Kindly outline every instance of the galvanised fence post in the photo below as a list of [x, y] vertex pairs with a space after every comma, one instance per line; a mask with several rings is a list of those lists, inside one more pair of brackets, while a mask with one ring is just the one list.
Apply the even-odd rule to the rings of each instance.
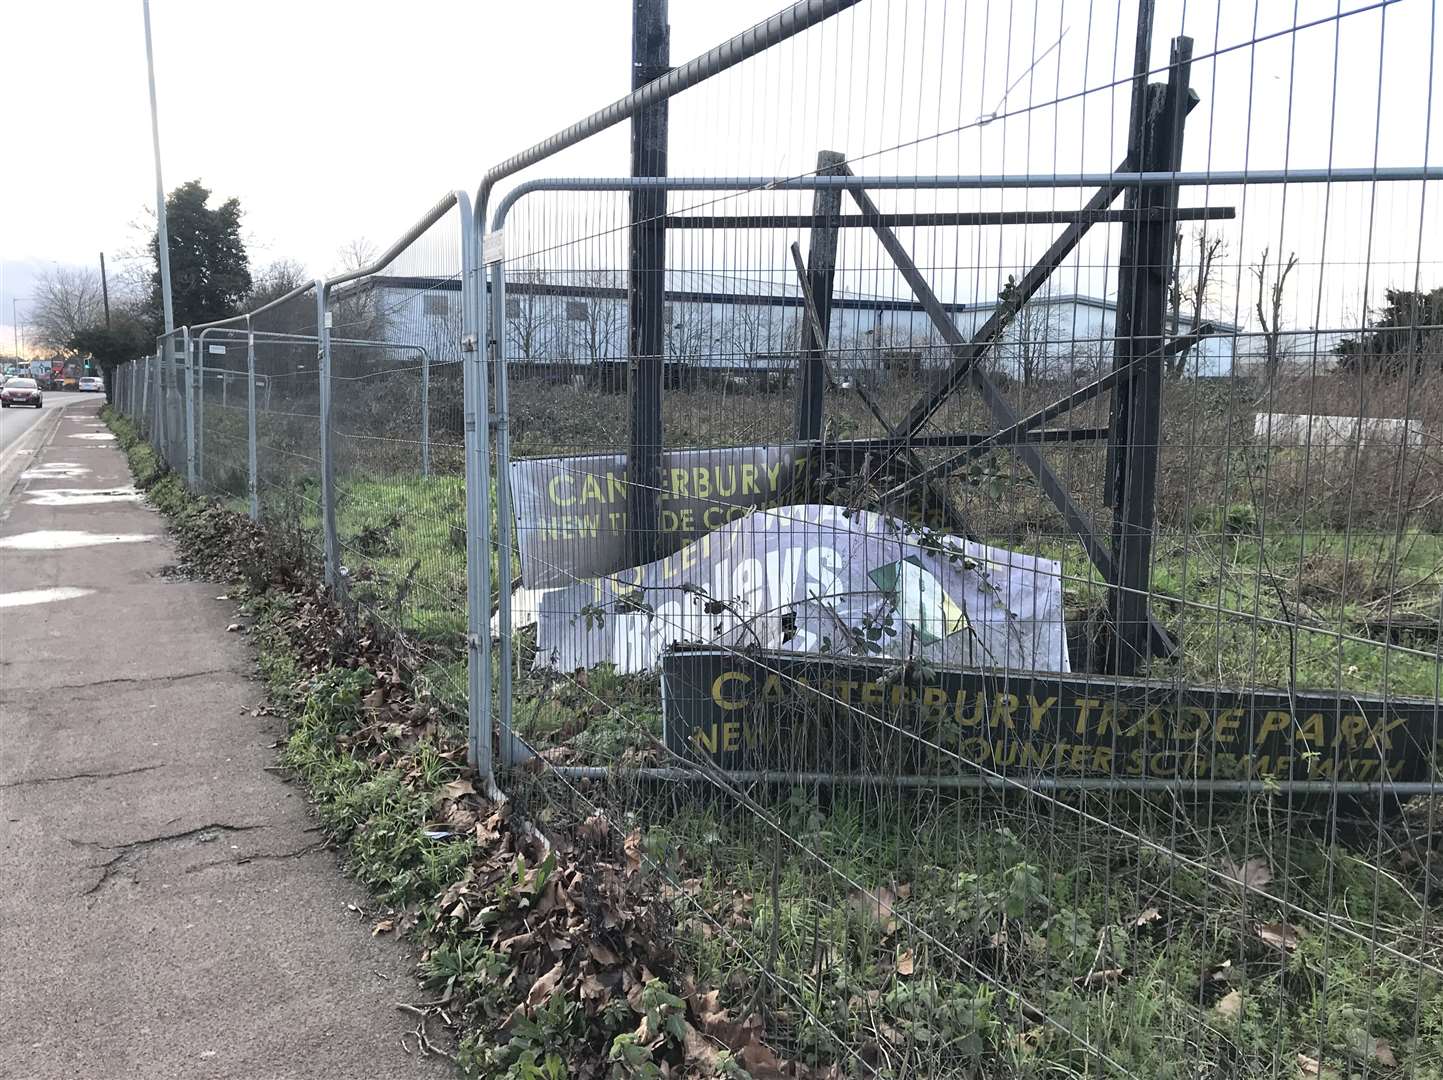
[[421, 472], [424, 478], [430, 476], [431, 455], [429, 414], [430, 410], [430, 351], [423, 348], [421, 352], [421, 430], [420, 434]]
[[250, 519], [254, 522], [259, 522], [258, 483], [256, 369], [255, 338], [250, 314], [246, 315], [247, 351], [247, 478]]
[[148, 413], [149, 386], [151, 381], [152, 365], [151, 357], [147, 356], [145, 359], [138, 414], [142, 422], [147, 428], [146, 434], [153, 438], [153, 429]]
[[201, 487], [204, 483], [205, 427], [205, 368], [206, 346], [203, 340], [205, 331], [201, 331], [201, 339], [193, 342], [194, 357], [193, 378], [193, 395], [195, 406], [197, 479]]
[[512, 668], [513, 664], [512, 619], [512, 522], [510, 501], [509, 408], [505, 326], [505, 250], [498, 253], [490, 269], [490, 312], [488, 321], [495, 394], [493, 423], [497, 485], [496, 497], [497, 537], [497, 575], [500, 586], [498, 601], [499, 647], [498, 654], [500, 715], [499, 719], [502, 762], [508, 768], [522, 760], [513, 736]]
[[456, 198], [460, 218], [462, 271], [462, 362], [464, 449], [467, 537], [468, 759], [488, 788], [493, 789], [492, 680], [489, 616], [492, 589], [489, 540], [490, 522], [490, 470], [488, 458], [489, 408], [487, 374], [484, 364], [484, 282], [477, 223], [468, 194], [458, 190]]
[[332, 389], [331, 385], [332, 365], [330, 333], [331, 318], [328, 306], [328, 288], [325, 280], [317, 280], [316, 285], [318, 352], [318, 372], [320, 401], [319, 429], [324, 571], [326, 584], [334, 589], [340, 586], [340, 567], [338, 539], [336, 530], [334, 468], [332, 454], [331, 419]]
[[172, 352], [170, 335], [161, 337], [158, 347], [155, 368], [155, 420], [152, 442], [168, 467], [170, 462], [167, 427], [171, 426], [166, 421], [166, 368]]
[[198, 490], [198, 466], [195, 392], [196, 374], [189, 329], [187, 325], [181, 332], [184, 359], [182, 393], [185, 412], [186, 468], [187, 474], [187, 487], [193, 491]]

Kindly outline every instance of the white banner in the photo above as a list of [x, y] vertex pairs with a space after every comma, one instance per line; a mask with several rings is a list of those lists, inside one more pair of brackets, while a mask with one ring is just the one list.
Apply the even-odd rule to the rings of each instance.
[[798, 505], [754, 512], [704, 536], [662, 560], [604, 578], [562, 588], [516, 593], [517, 625], [538, 622], [537, 666], [568, 671], [610, 662], [623, 674], [657, 669], [666, 646], [680, 641], [852, 656], [919, 658], [945, 664], [1059, 672], [1069, 671], [1063, 616], [1060, 563], [931, 533], [926, 539], [893, 518], [834, 506]]

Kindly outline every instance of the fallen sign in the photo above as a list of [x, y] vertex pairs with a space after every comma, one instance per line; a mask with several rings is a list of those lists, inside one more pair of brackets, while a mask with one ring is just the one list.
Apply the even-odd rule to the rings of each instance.
[[[519, 460], [511, 464], [510, 482], [524, 585], [531, 588], [553, 586], [624, 570], [631, 566], [627, 511], [629, 488], [626, 454], [615, 454]], [[810, 448], [802, 443], [767, 446], [675, 450], [663, 453], [659, 551], [665, 555], [755, 509], [795, 502], [806, 482]]]
[[619, 674], [657, 670], [665, 648], [680, 641], [804, 652], [858, 652], [896, 658], [919, 655], [937, 663], [983, 663], [1064, 672], [1068, 666], [1059, 563], [916, 529], [888, 516], [833, 505], [805, 504], [755, 511], [697, 539], [666, 558], [610, 576], [545, 590], [516, 593], [517, 625], [537, 624], [536, 667], [569, 671], [610, 663]]
[[662, 664], [664, 744], [685, 761], [730, 771], [893, 777], [954, 777], [962, 773], [995, 775], [1026, 783], [1043, 777], [1060, 786], [1085, 779], [1195, 781], [1254, 780], [1386, 783], [1427, 781], [1440, 746], [1440, 702], [1273, 690], [1240, 691], [1087, 675], [904, 665], [892, 660], [678, 646], [667, 651]]

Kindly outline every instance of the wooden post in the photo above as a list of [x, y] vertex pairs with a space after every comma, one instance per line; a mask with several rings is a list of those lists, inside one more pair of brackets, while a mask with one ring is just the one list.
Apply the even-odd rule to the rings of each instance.
[[[628, 379], [630, 422], [628, 524], [632, 565], [640, 565], [657, 558], [663, 450], [662, 402], [665, 367], [664, 347], [665, 239], [666, 193], [661, 189], [633, 190], [630, 197]], [[632, 89], [638, 89], [669, 71], [669, 31], [666, 0], [633, 0]], [[667, 176], [668, 104], [664, 100], [636, 114], [631, 121], [631, 175], [636, 176]]]
[[[1115, 675], [1135, 675], [1149, 657], [1150, 579], [1157, 473], [1160, 454], [1163, 361], [1161, 357], [1132, 367], [1127, 378], [1119, 383], [1115, 400], [1114, 511], [1112, 546], [1118, 573], [1111, 602], [1114, 630], [1110, 669]], [[1172, 226], [1153, 218], [1144, 218], [1126, 227], [1121, 252], [1118, 313], [1116, 325], [1115, 369], [1161, 349], [1166, 328], [1168, 294], [1171, 277]], [[1142, 171], [1170, 171], [1179, 168], [1188, 103], [1192, 40], [1181, 36], [1172, 42], [1169, 81], [1148, 86], [1140, 155]], [[1153, 186], [1138, 192], [1138, 205], [1143, 210], [1175, 208], [1179, 196], [1177, 186]]]
[[[806, 279], [808, 291], [815, 306], [817, 320], [823, 334], [829, 331], [839, 230], [834, 222], [840, 212], [842, 192], [838, 189], [819, 189], [814, 192], [813, 215], [821, 220], [811, 227]], [[800, 377], [797, 404], [796, 431], [798, 440], [813, 440], [821, 438], [823, 427], [823, 392], [826, 376], [823, 354], [828, 341], [818, 339], [811, 318], [804, 321], [801, 337]], [[820, 151], [817, 161], [817, 175], [838, 175], [846, 155], [835, 151]]]

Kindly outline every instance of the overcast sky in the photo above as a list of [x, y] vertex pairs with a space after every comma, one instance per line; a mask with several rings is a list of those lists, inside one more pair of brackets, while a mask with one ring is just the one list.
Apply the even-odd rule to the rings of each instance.
[[[153, 0], [152, 13], [166, 187], [199, 177], [220, 198], [239, 197], [254, 266], [289, 256], [318, 274], [337, 268], [339, 247], [360, 237], [386, 244], [450, 187], [474, 188], [486, 167], [619, 96], [628, 88], [630, 4], [624, 0], [414, 0], [404, 3], [359, 0]], [[1131, 39], [1136, 0], [865, 0], [850, 12], [674, 102], [671, 171], [678, 175], [793, 174], [809, 170], [823, 146], [853, 154], [857, 173], [1105, 170], [1122, 156]], [[1437, 102], [1437, 0], [1346, 0], [1340, 10], [1374, 9], [1275, 37], [1279, 31], [1336, 14], [1337, 0], [1161, 0], [1152, 63], [1166, 64], [1168, 38], [1183, 31], [1196, 39], [1192, 84], [1203, 101], [1189, 119], [1185, 168], [1417, 165], [1443, 162], [1443, 102]], [[7, 149], [0, 213], [0, 350], [10, 351], [12, 298], [19, 299], [21, 324], [34, 273], [53, 264], [95, 264], [100, 250], [115, 261], [142, 241], [154, 192], [140, 0], [0, 0], [0, 97]], [[1427, 185], [1192, 191], [1183, 202], [1238, 207], [1229, 234], [1232, 269], [1218, 306], [1247, 320], [1247, 266], [1265, 245], [1299, 253], [1289, 306], [1298, 325], [1357, 316], [1386, 284], [1441, 283], [1439, 184]], [[907, 237], [947, 298], [993, 297], [999, 277], [1036, 257], [1055, 229], [928, 230]], [[672, 61], [680, 62], [774, 12], [780, 0], [671, 0]], [[785, 273], [785, 246], [776, 235], [675, 236], [674, 265]], [[616, 198], [588, 196], [550, 204], [571, 214], [568, 239], [552, 214], [550, 264], [583, 263], [595, 249], [573, 238], [605, 232], [621, 206]], [[900, 195], [881, 201], [903, 208], [1076, 206], [1085, 195], [1066, 192]], [[526, 174], [623, 174], [627, 169], [624, 128]], [[1058, 279], [1068, 289], [1107, 291], [1117, 231], [1099, 229]], [[856, 286], [891, 293], [899, 286], [867, 237], [849, 236], [843, 252]], [[546, 205], [537, 198], [516, 221], [516, 236], [539, 251]], [[754, 212], [784, 205], [775, 195], [727, 199], [721, 208]]]

